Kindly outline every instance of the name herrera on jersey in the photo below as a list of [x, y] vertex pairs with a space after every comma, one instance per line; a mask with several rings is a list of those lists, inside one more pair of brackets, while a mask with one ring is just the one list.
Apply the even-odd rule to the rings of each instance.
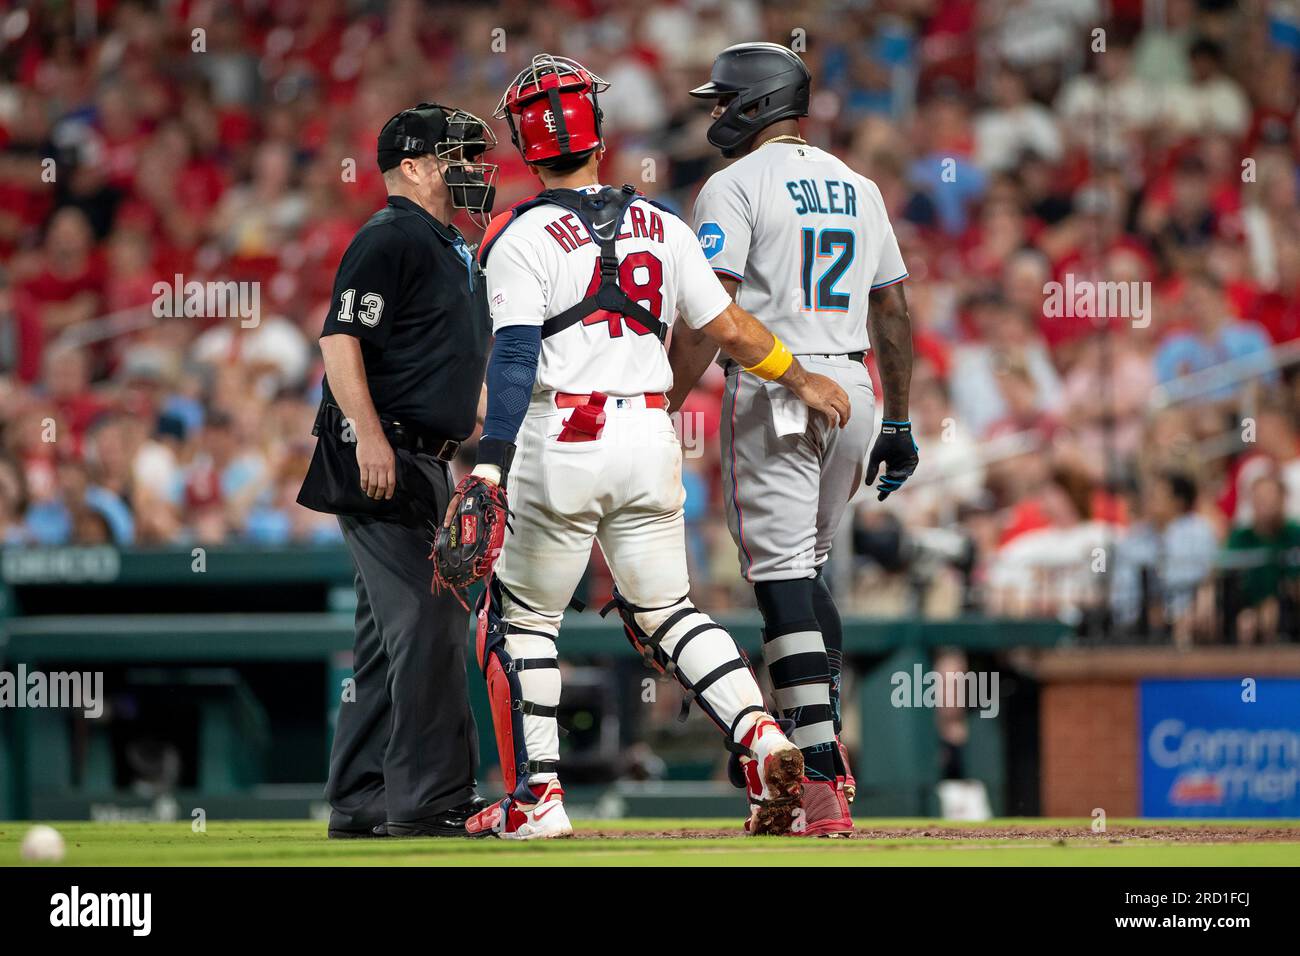
[[817, 182], [810, 180], [789, 181], [785, 185], [796, 206], [796, 215], [815, 214], [841, 214], [851, 216], [857, 216], [856, 201], [856, 191], [851, 183], [829, 179], [824, 181], [825, 202]]
[[[664, 243], [664, 228], [661, 216], [654, 210], [646, 210], [640, 206], [632, 204], [627, 212], [625, 231], [616, 238], [623, 240], [638, 238], [643, 238], [660, 243]], [[567, 213], [558, 219], [546, 225], [544, 230], [556, 240], [567, 254], [593, 241], [585, 229], [581, 228], [573, 213]]]

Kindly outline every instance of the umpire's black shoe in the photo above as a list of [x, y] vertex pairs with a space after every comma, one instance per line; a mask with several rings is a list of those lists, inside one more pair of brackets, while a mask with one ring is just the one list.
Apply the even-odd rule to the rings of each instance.
[[328, 833], [328, 839], [367, 839], [388, 837], [387, 824], [378, 824], [369, 829], [357, 829], [329, 828]]
[[401, 823], [389, 821], [386, 825], [388, 835], [392, 837], [464, 837], [469, 836], [464, 827], [468, 819], [489, 806], [491, 802], [476, 794], [470, 800], [420, 821]]

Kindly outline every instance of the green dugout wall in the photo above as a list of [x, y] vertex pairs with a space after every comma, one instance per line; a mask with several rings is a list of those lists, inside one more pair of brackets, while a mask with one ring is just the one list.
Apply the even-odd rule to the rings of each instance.
[[[7, 551], [0, 554], [0, 672], [104, 670], [118, 683], [127, 679], [136, 693], [186, 701], [197, 760], [183, 784], [165, 796], [125, 792], [113, 778], [115, 740], [99, 723], [67, 710], [0, 708], [0, 818], [128, 818], [138, 815], [187, 818], [195, 806], [218, 817], [300, 817], [320, 811], [328, 735], [343, 679], [350, 675], [352, 569], [346, 553], [338, 549], [275, 551], [228, 549], [120, 552], [110, 548]], [[1015, 695], [1025, 690], [1004, 668], [1004, 655], [1015, 648], [1056, 646], [1068, 640], [1068, 629], [1056, 622], [971, 618], [949, 621], [846, 619], [846, 736], [854, 748], [859, 791], [857, 815], [922, 816], [937, 812], [932, 790], [940, 772], [934, 710], [891, 705], [891, 675], [929, 669], [936, 648], [965, 648], [974, 670], [1002, 670], [1000, 713], [991, 720], [970, 715], [967, 772], [987, 783], [995, 813], [1027, 811], [1008, 791], [1008, 769], [1018, 732]], [[709, 815], [735, 813], [735, 792], [690, 772], [670, 766], [666, 783], [582, 788], [572, 796], [595, 810], [633, 815]], [[625, 659], [632, 654], [618, 627], [590, 612], [567, 615], [560, 655], [566, 661]], [[471, 661], [470, 679], [484, 768], [496, 765], [482, 680]], [[721, 620], [758, 662], [759, 619], [745, 615]], [[291, 715], [276, 707], [282, 696], [298, 703]], [[673, 684], [663, 691], [675, 701], [680, 691]]]

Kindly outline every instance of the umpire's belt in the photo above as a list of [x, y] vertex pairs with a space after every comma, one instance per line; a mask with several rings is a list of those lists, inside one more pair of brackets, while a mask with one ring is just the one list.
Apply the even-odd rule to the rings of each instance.
[[412, 452], [430, 455], [444, 462], [449, 462], [454, 459], [459, 448], [459, 442], [451, 439], [440, 439], [397, 421], [391, 422], [381, 419], [381, 424], [393, 447], [403, 448]]
[[446, 508], [447, 490], [447, 466], [444, 460], [430, 466], [428, 457], [437, 451], [449, 457], [454, 453], [456, 442], [434, 444], [424, 435], [395, 422], [381, 419], [386, 439], [392, 448], [396, 485], [392, 499], [371, 499], [362, 489], [356, 454], [356, 440], [338, 406], [322, 401], [313, 432], [318, 439], [297, 500], [302, 506], [324, 513], [359, 516], [397, 522], [422, 530], [441, 521]]
[[[380, 416], [381, 427], [392, 446], [414, 453], [429, 455], [445, 462], [450, 462], [456, 457], [460, 442], [449, 439], [441, 439], [422, 429]], [[326, 403], [327, 407], [342, 418], [342, 410], [332, 403]]]

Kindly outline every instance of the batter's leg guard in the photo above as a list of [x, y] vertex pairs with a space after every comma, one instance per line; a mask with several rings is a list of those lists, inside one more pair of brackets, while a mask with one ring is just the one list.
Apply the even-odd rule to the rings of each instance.
[[811, 577], [791, 580], [757, 582], [754, 586], [757, 601], [765, 622], [763, 653], [773, 685], [775, 702], [782, 716], [795, 722], [791, 739], [803, 750], [808, 779], [835, 781], [840, 774], [830, 691], [831, 679], [827, 653], [814, 607], [815, 582]]
[[815, 586], [813, 596], [814, 611], [822, 634], [827, 656], [830, 679], [829, 693], [836, 743], [837, 773], [845, 778], [845, 791], [849, 804], [855, 800], [856, 784], [846, 750], [840, 739], [842, 728], [842, 660], [843, 635], [842, 622], [835, 601], [824, 575], [825, 564], [817, 569], [814, 581]]
[[725, 735], [727, 749], [737, 756], [752, 758], [750, 751], [740, 743], [764, 711], [761, 693], [745, 655], [728, 632], [684, 598], [667, 606], [650, 608], [633, 605], [615, 591], [613, 599], [601, 611], [602, 618], [615, 608], [622, 619], [626, 636], [648, 665], [660, 673], [674, 677], [685, 690], [679, 720], [685, 721], [691, 704], [695, 703]]
[[[500, 763], [508, 799], [531, 805], [537, 799], [529, 784], [555, 779], [559, 761], [557, 716], [560, 693], [560, 676], [555, 640], [558, 628], [542, 616], [505, 595], [504, 585], [491, 577], [477, 605], [476, 655], [486, 681]], [[511, 600], [508, 612], [503, 612], [503, 600]]]
[[842, 727], [841, 697], [843, 632], [841, 619], [834, 599], [823, 573], [825, 565], [818, 568], [814, 579], [813, 602], [814, 613], [820, 629], [827, 656], [830, 679], [830, 700], [835, 734], [839, 736]]

